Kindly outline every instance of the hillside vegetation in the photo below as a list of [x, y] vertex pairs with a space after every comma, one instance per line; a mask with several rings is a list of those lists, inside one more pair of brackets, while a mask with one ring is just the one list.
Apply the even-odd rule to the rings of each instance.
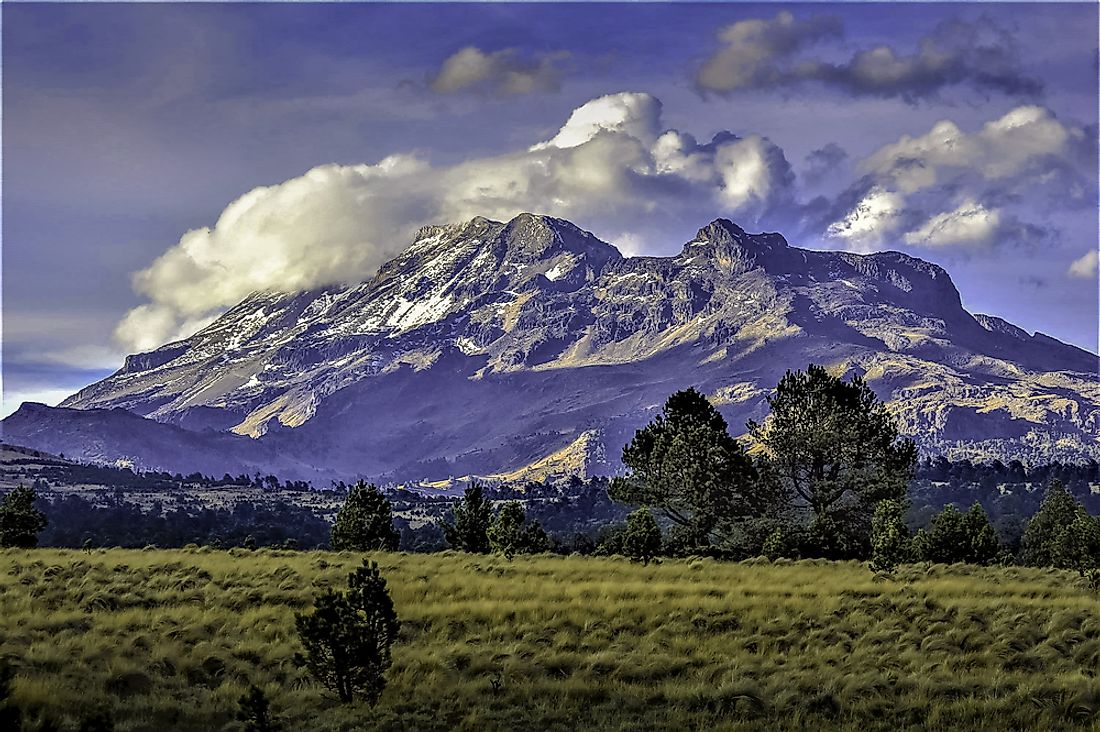
[[120, 730], [231, 730], [238, 700], [253, 682], [265, 690], [286, 730], [432, 729], [804, 729], [812, 726], [896, 729], [1100, 729], [1100, 596], [1086, 589], [1075, 573], [1052, 570], [906, 564], [891, 578], [875, 577], [861, 562], [789, 561], [728, 563], [689, 558], [642, 566], [619, 558], [474, 556], [449, 552], [430, 555], [373, 554], [388, 582], [402, 626], [386, 690], [377, 707], [338, 705], [292, 663], [299, 646], [292, 619], [322, 588], [339, 586], [363, 558], [359, 553], [181, 550], [0, 550], [0, 653], [16, 670], [12, 699], [33, 717], [46, 716], [73, 730], [82, 716], [106, 707]]

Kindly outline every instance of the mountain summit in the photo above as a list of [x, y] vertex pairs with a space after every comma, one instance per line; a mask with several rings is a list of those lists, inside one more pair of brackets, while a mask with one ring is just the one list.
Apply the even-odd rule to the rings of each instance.
[[866, 255], [794, 248], [778, 233], [751, 234], [721, 218], [705, 226], [673, 257], [623, 257], [615, 248], [563, 219], [523, 214], [505, 223], [478, 217], [464, 223], [422, 228], [409, 246], [367, 282], [297, 293], [255, 292], [194, 336], [127, 359], [121, 370], [65, 400], [65, 418], [52, 434], [39, 407], [32, 422], [22, 410], [3, 422], [6, 440], [98, 459], [126, 459], [146, 467], [168, 467], [154, 447], [98, 441], [92, 448], [73, 426], [75, 410], [120, 409], [191, 432], [231, 432], [285, 461], [284, 469], [301, 474], [304, 465], [341, 474], [432, 479], [471, 473], [522, 475], [527, 465], [546, 471], [615, 471], [620, 447], [672, 391], [694, 384], [718, 403], [735, 430], [764, 411], [764, 398], [785, 370], [820, 363], [839, 373], [861, 373], [926, 452], [983, 458], [1064, 458], [1100, 455], [1100, 392], [1095, 355], [1040, 334], [1032, 335], [996, 317], [968, 314], [949, 275], [937, 265], [894, 251]]

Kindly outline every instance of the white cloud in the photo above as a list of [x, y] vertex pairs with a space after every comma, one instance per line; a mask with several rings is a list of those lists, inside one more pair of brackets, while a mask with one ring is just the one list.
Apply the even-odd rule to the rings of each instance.
[[1075, 167], [1077, 162], [1072, 159], [1072, 144], [1084, 140], [1085, 131], [1064, 125], [1045, 107], [1029, 105], [1015, 108], [1000, 118], [987, 123], [977, 132], [968, 135], [950, 120], [938, 121], [926, 135], [916, 137], [904, 136], [895, 143], [880, 148], [861, 165], [861, 169], [882, 178], [890, 179], [901, 192], [910, 193], [927, 188], [948, 179], [954, 174], [975, 172], [991, 180], [1007, 179], [1042, 168], [1049, 168], [1052, 160], [1059, 160]]
[[1092, 250], [1072, 262], [1068, 270], [1067, 274], [1072, 277], [1089, 279], [1097, 277], [1098, 271], [1098, 264], [1100, 264], [1100, 257], [1097, 250]]
[[973, 132], [966, 132], [951, 120], [938, 121], [925, 135], [905, 136], [879, 149], [858, 164], [862, 178], [848, 193], [858, 203], [840, 212], [827, 228], [827, 236], [850, 248], [869, 250], [896, 245], [896, 237], [915, 247], [976, 246], [999, 242], [1034, 242], [1044, 236], [1041, 228], [1023, 221], [1006, 208], [1024, 200], [1041, 206], [1044, 200], [1056, 201], [1059, 206], [1085, 206], [1095, 191], [1095, 173], [1085, 162], [1095, 159], [1095, 147], [1084, 130], [1059, 121], [1050, 110], [1037, 105], [1019, 106]]
[[879, 243], [885, 240], [896, 231], [899, 213], [904, 202], [900, 195], [880, 188], [872, 188], [844, 218], [829, 225], [826, 235], [842, 242], [846, 249], [861, 252], [873, 251]]
[[567, 52], [544, 54], [532, 59], [524, 58], [516, 49], [505, 49], [493, 52], [486, 52], [473, 45], [462, 49], [446, 59], [437, 73], [431, 78], [429, 86], [432, 90], [441, 93], [453, 93], [472, 90], [507, 95], [518, 95], [541, 91], [558, 91], [563, 73], [559, 63], [570, 57]]
[[580, 221], [597, 233], [620, 234], [639, 252], [680, 235], [683, 221], [704, 222], [722, 214], [751, 225], [779, 205], [790, 202], [793, 176], [781, 150], [761, 136], [737, 137], [725, 131], [705, 145], [677, 130], [661, 130], [661, 103], [649, 94], [626, 93], [597, 98], [577, 109], [554, 137], [521, 151], [439, 167], [412, 155], [393, 155], [373, 165], [325, 165], [280, 184], [254, 189], [227, 206], [213, 226], [193, 230], [134, 278], [135, 289], [150, 301], [132, 310], [116, 328], [116, 337], [129, 348], [144, 350], [191, 333], [211, 317], [256, 290], [302, 290], [337, 282], [361, 281], [408, 244], [415, 229], [427, 223], [458, 221], [481, 215], [504, 220], [526, 210]]
[[919, 246], [984, 245], [991, 242], [1001, 223], [1001, 213], [997, 210], [992, 210], [972, 201], [964, 203], [954, 210], [938, 214], [929, 219], [917, 230], [905, 234], [904, 239], [906, 243]]
[[553, 147], [562, 149], [575, 147], [590, 141], [600, 132], [621, 132], [648, 143], [657, 136], [663, 104], [655, 97], [646, 93], [626, 92], [596, 98], [575, 109], [557, 134], [551, 140], [533, 145], [531, 151]]

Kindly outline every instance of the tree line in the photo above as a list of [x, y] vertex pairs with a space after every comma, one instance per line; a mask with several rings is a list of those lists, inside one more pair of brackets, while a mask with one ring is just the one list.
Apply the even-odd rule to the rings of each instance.
[[[338, 485], [345, 499], [332, 527], [305, 508], [243, 504], [224, 511], [144, 511], [118, 501], [104, 509], [92, 510], [76, 496], [49, 504], [54, 520], [43, 535], [49, 544], [122, 546], [204, 544], [321, 547], [359, 551], [399, 549], [433, 551], [447, 547], [475, 553], [497, 552], [507, 556], [548, 551], [587, 554], [625, 554], [640, 557], [704, 555], [732, 559], [762, 556], [871, 560], [876, 548], [876, 528], [889, 518], [894, 532], [909, 538], [906, 557], [936, 561], [1039, 561], [1024, 539], [1043, 492], [1025, 482], [1026, 489], [1006, 491], [997, 479], [1068, 478], [1082, 500], [1060, 487], [1055, 492], [1090, 517], [1089, 464], [1074, 467], [1058, 464], [1028, 468], [1016, 462], [979, 464], [932, 459], [918, 462], [914, 443], [902, 437], [885, 406], [859, 376], [848, 382], [815, 365], [805, 371], [788, 371], [767, 401], [770, 413], [761, 421], [748, 423], [748, 439], [734, 439], [718, 409], [693, 387], [670, 395], [659, 414], [622, 449], [626, 474], [611, 480], [574, 481], [562, 488], [530, 483], [523, 491], [471, 485], [459, 501], [423, 499], [444, 517], [395, 517], [392, 501], [374, 484]], [[109, 526], [125, 527], [129, 541], [111, 541]], [[975, 481], [970, 489], [938, 484], [940, 479]], [[581, 532], [576, 513], [582, 508], [590, 515]], [[982, 539], [955, 541], [962, 528]], [[28, 503], [27, 494], [19, 491], [4, 500]], [[1092, 517], [1075, 523], [1088, 535]], [[936, 491], [949, 503], [937, 513]], [[406, 510], [413, 499], [397, 497]], [[1004, 514], [1007, 501], [1016, 509]]]

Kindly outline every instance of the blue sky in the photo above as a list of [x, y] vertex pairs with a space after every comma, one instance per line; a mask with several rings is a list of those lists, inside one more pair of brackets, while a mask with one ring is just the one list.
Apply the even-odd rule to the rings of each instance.
[[[948, 268], [968, 307], [1097, 350], [1097, 6], [1093, 4], [625, 4], [340, 5], [336, 4], [201, 4], [5, 4], [3, 11], [3, 365], [5, 414], [25, 399], [55, 401], [119, 366], [124, 355], [194, 329], [255, 287], [295, 287], [366, 276], [422, 223], [482, 212], [492, 216], [529, 208], [566, 217], [632, 253], [672, 253], [708, 220], [724, 215], [753, 230], [781, 230], [794, 245], [860, 251], [902, 249]], [[228, 204], [262, 185], [268, 187], [223, 216]]]

